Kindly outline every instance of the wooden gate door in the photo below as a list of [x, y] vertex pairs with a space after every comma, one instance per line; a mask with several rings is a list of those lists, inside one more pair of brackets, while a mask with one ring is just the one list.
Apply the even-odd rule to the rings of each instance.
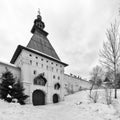
[[39, 90], [35, 90], [33, 93], [32, 97], [33, 103], [33, 105], [45, 105], [45, 95], [43, 91]]
[[58, 103], [59, 101], [59, 96], [56, 94], [54, 94], [53, 97], [53, 103]]

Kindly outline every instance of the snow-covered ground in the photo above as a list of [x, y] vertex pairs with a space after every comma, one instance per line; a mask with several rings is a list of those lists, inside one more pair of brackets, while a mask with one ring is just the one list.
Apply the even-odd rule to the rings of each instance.
[[51, 104], [43, 106], [39, 106], [27, 105], [22, 106], [18, 104], [14, 103], [7, 103], [1, 100], [0, 101], [0, 120], [120, 120], [120, 102], [119, 104], [120, 99], [116, 100], [114, 100], [113, 104], [108, 106], [109, 105], [104, 104], [104, 102], [102, 102], [94, 103], [89, 100], [88, 93], [89, 95], [88, 91], [83, 91], [72, 95], [67, 96], [65, 99], [65, 101], [55, 104]]

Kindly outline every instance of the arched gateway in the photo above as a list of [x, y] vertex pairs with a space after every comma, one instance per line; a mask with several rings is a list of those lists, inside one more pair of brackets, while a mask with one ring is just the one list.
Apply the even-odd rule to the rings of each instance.
[[32, 99], [33, 105], [45, 105], [45, 93], [41, 90], [35, 90], [32, 95]]
[[58, 94], [54, 94], [53, 97], [53, 103], [58, 103], [59, 102], [59, 98]]

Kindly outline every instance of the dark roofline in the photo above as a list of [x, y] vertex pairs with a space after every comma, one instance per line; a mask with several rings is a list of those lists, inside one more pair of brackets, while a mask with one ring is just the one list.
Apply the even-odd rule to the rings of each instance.
[[20, 69], [20, 67], [13, 65], [15, 64], [7, 63], [0, 61], [0, 64], [3, 64], [9, 66], [13, 68]]
[[39, 55], [40, 55], [47, 58], [59, 63], [63, 64], [65, 67], [69, 65], [56, 59], [52, 57], [42, 53], [38, 51], [34, 50], [30, 48], [19, 45], [18, 45], [16, 50], [10, 62], [10, 63], [14, 64], [17, 58], [23, 49], [36, 54]]

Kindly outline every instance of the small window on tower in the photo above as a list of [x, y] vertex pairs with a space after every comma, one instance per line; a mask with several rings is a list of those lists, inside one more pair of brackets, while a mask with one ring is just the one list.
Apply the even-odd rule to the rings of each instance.
[[32, 56], [30, 53], [29, 56]]
[[38, 59], [37, 55], [36, 58], [37, 59]]
[[48, 64], [46, 67], [47, 71], [48, 69]]
[[38, 62], [36, 62], [36, 66], [38, 66]]
[[64, 85], [67, 86], [67, 84]]
[[33, 72], [34, 76], [36, 74], [36, 70], [34, 70]]
[[53, 75], [53, 79], [55, 79], [55, 75]]
[[30, 60], [30, 64], [32, 64], [32, 60]]

